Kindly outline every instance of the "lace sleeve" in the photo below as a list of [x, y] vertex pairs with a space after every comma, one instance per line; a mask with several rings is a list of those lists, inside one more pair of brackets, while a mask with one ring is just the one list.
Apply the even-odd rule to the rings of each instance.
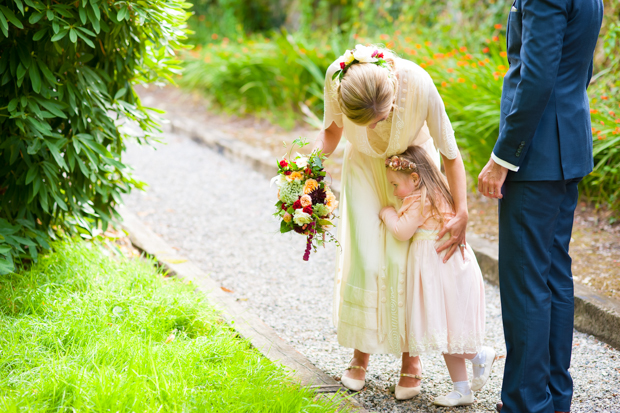
[[430, 83], [428, 99], [428, 110], [426, 122], [436, 147], [439, 149], [441, 153], [449, 159], [455, 159], [458, 154], [458, 149], [453, 128], [446, 112], [444, 104], [434, 83], [430, 78]]
[[324, 119], [323, 128], [327, 129], [334, 121], [338, 127], [343, 128], [343, 116], [339, 106], [336, 93], [337, 93], [337, 83], [332, 80], [332, 76], [339, 68], [337, 62], [333, 62], [329, 67], [326, 73], [324, 89]]

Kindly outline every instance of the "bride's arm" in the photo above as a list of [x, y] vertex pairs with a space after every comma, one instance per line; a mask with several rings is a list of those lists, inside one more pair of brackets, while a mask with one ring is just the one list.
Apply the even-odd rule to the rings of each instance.
[[[448, 251], [444, 258], [445, 263], [457, 249], [461, 245], [466, 243], [466, 231], [468, 219], [467, 199], [466, 190], [466, 175], [464, 165], [459, 151], [458, 154], [453, 160], [449, 159], [442, 154], [442, 157], [449, 186], [455, 205], [456, 216], [447, 223], [438, 234], [438, 239], [441, 239], [446, 233], [450, 232], [450, 238], [438, 248], [437, 253], [447, 249]], [[464, 256], [464, 248], [460, 251]]]
[[328, 157], [336, 148], [341, 139], [343, 132], [343, 128], [338, 127], [336, 123], [332, 122], [330, 126], [326, 129], [321, 130], [315, 142], [313, 149], [320, 149]]

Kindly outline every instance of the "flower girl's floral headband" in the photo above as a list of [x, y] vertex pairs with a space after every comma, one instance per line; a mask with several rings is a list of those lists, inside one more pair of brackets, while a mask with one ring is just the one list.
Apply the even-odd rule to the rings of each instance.
[[417, 168], [416, 164], [405, 159], [401, 158], [396, 155], [393, 156], [385, 160], [385, 166], [388, 167], [394, 171], [401, 171], [406, 172], [408, 171], [417, 172]]
[[338, 59], [340, 69], [334, 73], [332, 80], [337, 79], [342, 80], [344, 75], [351, 65], [358, 63], [372, 63], [376, 65], [390, 70], [389, 64], [387, 62], [384, 58], [384, 54], [374, 47], [365, 46], [358, 44], [355, 49], [346, 51], [345, 54]]

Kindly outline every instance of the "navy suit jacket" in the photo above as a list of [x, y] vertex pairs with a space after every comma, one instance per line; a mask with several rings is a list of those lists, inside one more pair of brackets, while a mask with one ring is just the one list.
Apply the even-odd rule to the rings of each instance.
[[509, 172], [507, 180], [520, 181], [565, 180], [582, 177], [590, 173], [593, 169], [591, 124], [588, 98], [586, 90], [592, 76], [592, 60], [603, 17], [603, 0], [515, 0], [507, 23], [507, 53], [510, 66], [503, 83], [499, 136], [493, 151], [498, 158], [519, 167], [519, 172]]

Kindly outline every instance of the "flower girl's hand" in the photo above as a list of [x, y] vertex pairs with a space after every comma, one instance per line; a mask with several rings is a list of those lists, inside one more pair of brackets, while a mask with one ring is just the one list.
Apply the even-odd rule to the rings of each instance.
[[391, 206], [387, 206], [382, 208], [379, 214], [380, 219], [383, 221], [385, 219], [383, 218], [385, 213], [386, 212], [389, 210], [396, 210]]

